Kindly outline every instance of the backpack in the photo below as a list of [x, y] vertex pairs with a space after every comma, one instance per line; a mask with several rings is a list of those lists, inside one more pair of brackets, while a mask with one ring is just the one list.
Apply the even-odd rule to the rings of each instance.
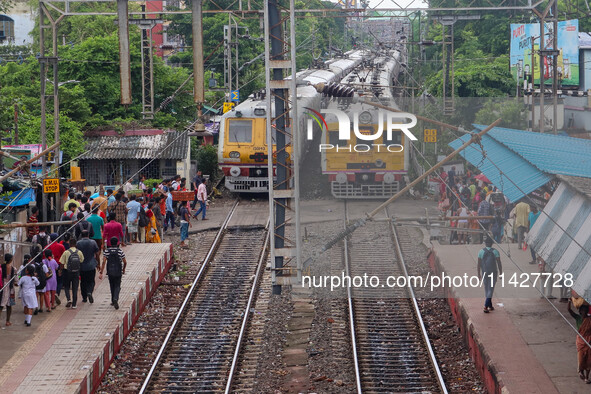
[[149, 220], [143, 207], [140, 207], [138, 222], [138, 226], [141, 227], [147, 227], [149, 223]]
[[48, 243], [48, 238], [47, 234], [46, 234], [42, 236], [39, 234], [37, 234], [37, 241], [41, 247], [41, 248], [43, 251], [46, 247]]
[[47, 280], [46, 275], [43, 269], [44, 264], [43, 263], [35, 262], [34, 264], [37, 277], [39, 284], [36, 288], [37, 290], [41, 290], [45, 288]]
[[107, 275], [112, 276], [122, 276], [122, 263], [118, 252], [118, 248], [114, 247], [107, 248], [108, 254], [107, 263], [106, 267], [107, 269]]
[[481, 259], [481, 266], [483, 273], [492, 273], [497, 271], [496, 257], [495, 256], [494, 252], [495, 248], [484, 248], [484, 253], [482, 258]]
[[70, 255], [68, 259], [67, 265], [67, 269], [69, 273], [76, 273], [80, 271], [81, 263], [80, 257], [77, 249], [74, 249], [74, 251], [70, 250]]

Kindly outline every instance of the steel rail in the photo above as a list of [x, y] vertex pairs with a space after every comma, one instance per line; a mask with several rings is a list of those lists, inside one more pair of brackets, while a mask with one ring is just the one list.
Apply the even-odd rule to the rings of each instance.
[[228, 376], [225, 392], [226, 394], [230, 394], [232, 384], [239, 358], [243, 337], [245, 336], [247, 325], [250, 319], [251, 314], [250, 309], [256, 295], [261, 276], [262, 269], [266, 257], [269, 244], [270, 235], [269, 231], [269, 220], [266, 225], [267, 233], [262, 251], [259, 260], [247, 304], [245, 308], [244, 316], [237, 342], [230, 370]]
[[[357, 351], [357, 341], [355, 331], [354, 309], [353, 304], [351, 287], [347, 286], [347, 293], [349, 316], [349, 320], [352, 350], [357, 390], [357, 394], [362, 394], [360, 369]], [[344, 239], [344, 259], [346, 275], [350, 277], [349, 264], [348, 247], [347, 238]], [[347, 229], [348, 217], [347, 202], [345, 199], [344, 206], [344, 229]]]
[[175, 318], [149, 371], [139, 392], [141, 394], [146, 393], [149, 384], [159, 363], [180, 320], [198, 284], [210, 261], [221, 241], [223, 234], [240, 201], [236, 201], [220, 228], [209, 251], [204, 260], [202, 265], [189, 290]]
[[[424, 324], [422, 317], [411, 283], [403, 256], [397, 233], [393, 222], [389, 222], [393, 236], [394, 245], [398, 255], [399, 260], [398, 260], [406, 279], [408, 291], [413, 304], [413, 308], [423, 336], [422, 336], [424, 343], [427, 348], [429, 357], [433, 368], [437, 376], [438, 384], [444, 394], [448, 394], [444, 379], [439, 368], [437, 360], [430, 342], [428, 333]], [[387, 206], [385, 208], [387, 217], [390, 217]]]

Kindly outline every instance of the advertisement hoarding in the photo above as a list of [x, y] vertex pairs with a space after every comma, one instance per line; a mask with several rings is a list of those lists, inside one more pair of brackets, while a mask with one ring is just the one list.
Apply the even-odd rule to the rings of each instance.
[[[540, 59], [539, 55], [540, 43], [540, 24], [511, 24], [510, 57], [511, 73], [522, 81], [525, 73], [530, 74], [532, 69], [534, 74], [534, 84], [540, 85]], [[579, 86], [579, 59], [578, 36], [579, 30], [578, 19], [558, 22], [557, 46], [560, 52], [557, 62], [557, 71], [559, 75], [559, 85], [566, 86]], [[546, 84], [552, 84], [552, 56], [544, 56], [544, 79]], [[545, 50], [553, 50], [552, 23], [545, 23]], [[534, 64], [532, 68], [532, 56]]]

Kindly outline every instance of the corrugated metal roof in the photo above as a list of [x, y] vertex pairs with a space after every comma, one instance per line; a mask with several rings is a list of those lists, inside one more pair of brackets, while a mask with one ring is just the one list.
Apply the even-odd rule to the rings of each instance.
[[[490, 181], [504, 193], [509, 200], [514, 202], [550, 181], [551, 177], [538, 169], [519, 155], [512, 151], [502, 144], [485, 134], [482, 139], [482, 144], [487, 156], [483, 162], [482, 157], [482, 153], [478, 145], [472, 144], [459, 154], [484, 173]], [[453, 141], [449, 145], [455, 149], [470, 139], [470, 135], [465, 135]], [[493, 161], [500, 168], [498, 169], [493, 165]], [[499, 169], [502, 171], [503, 175], [500, 174]]]
[[[558, 135], [495, 127], [486, 134], [493, 138], [521, 156], [540, 170], [550, 174], [557, 174], [591, 178], [591, 140], [582, 139]], [[487, 126], [473, 125], [480, 131]]]
[[591, 34], [587, 32], [580, 32], [578, 33], [579, 41], [579, 49], [586, 49], [591, 48]]
[[558, 178], [562, 181], [567, 183], [579, 192], [585, 195], [591, 200], [591, 179], [589, 178], [577, 177], [558, 175]]
[[181, 132], [168, 132], [157, 135], [109, 136], [88, 137], [85, 148], [90, 151], [79, 158], [80, 160], [97, 159], [151, 159], [156, 158], [180, 160], [185, 159], [188, 153], [189, 145], [189, 137], [186, 132], [180, 136]]
[[573, 275], [574, 284], [572, 288], [589, 302], [591, 301], [591, 199], [577, 191], [566, 182], [562, 182], [555, 192], [528, 234], [527, 243], [553, 268], [554, 272], [562, 274], [569, 273]]

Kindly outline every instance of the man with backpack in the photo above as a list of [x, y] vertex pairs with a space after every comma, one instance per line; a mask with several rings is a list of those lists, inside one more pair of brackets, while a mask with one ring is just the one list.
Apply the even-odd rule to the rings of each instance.
[[119, 309], [118, 299], [121, 287], [121, 282], [122, 276], [125, 272], [127, 263], [125, 255], [123, 251], [118, 246], [119, 241], [117, 237], [112, 237], [110, 240], [110, 247], [106, 248], [103, 254], [103, 264], [101, 265], [99, 279], [102, 279], [105, 267], [106, 265], [110, 287], [112, 300], [111, 305], [113, 305], [115, 309]]
[[87, 220], [84, 213], [80, 212], [77, 215], [78, 222], [75, 227], [75, 238], [80, 239], [83, 231], [87, 231], [91, 237], [95, 236], [94, 235], [94, 230], [92, 224], [89, 222]]
[[68, 210], [63, 213], [60, 220], [68, 223], [62, 224], [58, 230], [60, 236], [67, 232], [72, 235], [74, 234], [74, 230], [73, 226], [76, 220], [77, 216], [77, 210], [78, 206], [73, 202], [69, 204]]
[[484, 314], [494, 310], [492, 299], [494, 288], [497, 278], [497, 274], [502, 274], [502, 267], [499, 253], [496, 249], [492, 248], [493, 240], [488, 236], [485, 241], [486, 247], [480, 250], [478, 254], [478, 264], [477, 269], [479, 278], [482, 278], [485, 291], [485, 296], [486, 298], [484, 306]]
[[[79, 279], [82, 262], [84, 261], [84, 254], [76, 248], [76, 240], [73, 238], [69, 240], [69, 248], [61, 255], [60, 262], [63, 266], [63, 276], [65, 292], [67, 300], [66, 308], [72, 307], [72, 309], [77, 309], [77, 300], [79, 283]], [[72, 296], [70, 296], [70, 288], [72, 291]]]
[[87, 230], [83, 230], [81, 234], [82, 238], [77, 242], [76, 247], [84, 254], [84, 260], [81, 266], [81, 270], [80, 274], [81, 280], [80, 285], [82, 298], [82, 302], [87, 302], [87, 299], [91, 304], [94, 302], [93, 295], [95, 284], [96, 269], [100, 256], [100, 249], [95, 241], [89, 238], [89, 233]]

